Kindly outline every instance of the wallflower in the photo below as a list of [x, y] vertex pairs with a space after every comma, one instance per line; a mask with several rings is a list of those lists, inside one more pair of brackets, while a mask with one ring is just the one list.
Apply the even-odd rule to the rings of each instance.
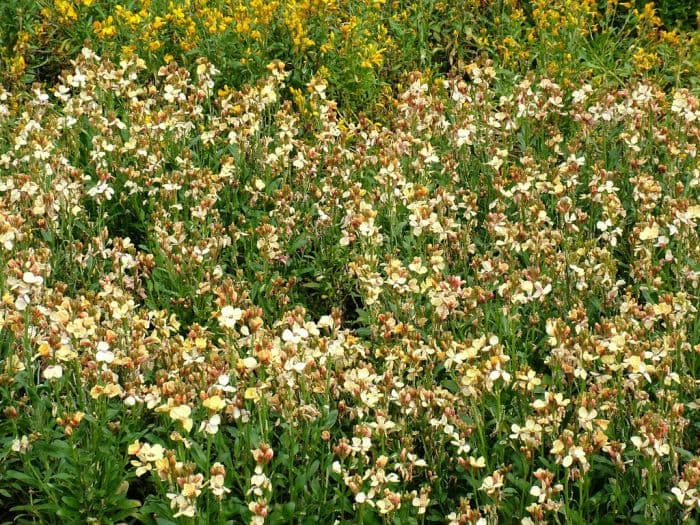
[[669, 444], [661, 440], [651, 440], [647, 437], [633, 436], [630, 439], [637, 449], [643, 452], [645, 455], [662, 457], [668, 455], [670, 452], [670, 448]]
[[584, 430], [592, 431], [593, 427], [593, 422], [597, 415], [597, 411], [594, 409], [589, 410], [584, 407], [579, 407], [578, 414], [579, 424]]
[[202, 405], [209, 410], [213, 412], [217, 412], [226, 407], [226, 401], [219, 396], [215, 395], [208, 398], [202, 402]]
[[31, 444], [27, 436], [25, 434], [20, 438], [16, 438], [12, 441], [11, 448], [12, 451], [17, 453], [24, 454], [31, 449]]
[[192, 429], [193, 424], [193, 420], [190, 416], [191, 412], [191, 408], [187, 405], [178, 405], [170, 408], [169, 413], [170, 418], [174, 420], [179, 422], [187, 433]]
[[61, 365], [51, 365], [46, 367], [42, 374], [43, 377], [48, 380], [56, 379], [60, 379], [63, 375], [63, 369]]
[[551, 449], [550, 453], [557, 456], [557, 463], [561, 463], [564, 467], [568, 468], [572, 466], [574, 462], [581, 464], [584, 469], [587, 470], [588, 464], [585, 452], [581, 446], [574, 445], [567, 447], [561, 439], [555, 440]]
[[[670, 490], [676, 497], [678, 501], [681, 505], [686, 505], [691, 507], [697, 505], [700, 509], [700, 500], [698, 497], [698, 491], [694, 488], [690, 488], [689, 483], [685, 480], [680, 480], [677, 485]], [[690, 505], [686, 504], [690, 503]]]
[[252, 494], [256, 496], [261, 497], [267, 492], [271, 489], [271, 482], [269, 478], [263, 473], [262, 467], [258, 465], [255, 469], [254, 474], [251, 478], [250, 482], [251, 484], [250, 488], [247, 492], [246, 495]]
[[33, 285], [39, 285], [43, 283], [43, 279], [40, 275], [36, 275], [30, 271], [28, 271], [23, 273], [22, 279], [26, 284]]
[[225, 468], [221, 463], [217, 462], [212, 465], [210, 472], [211, 476], [209, 482], [209, 488], [217, 499], [222, 499], [227, 494], [231, 492], [231, 490], [224, 486], [225, 480]]
[[247, 387], [244, 393], [244, 398], [247, 400], [258, 401], [260, 398], [260, 396], [257, 388], [253, 387]]
[[198, 430], [201, 432], [203, 431], [208, 434], [213, 435], [217, 434], [219, 430], [219, 426], [221, 422], [221, 417], [219, 414], [215, 414], [210, 418], [202, 422]]
[[128, 446], [128, 454], [137, 456], [138, 460], [132, 460], [131, 465], [136, 467], [136, 475], [139, 477], [153, 469], [153, 464], [163, 459], [165, 450], [160, 444], [151, 445], [137, 441]]
[[490, 475], [484, 478], [480, 487], [480, 489], [493, 498], [499, 498], [501, 493], [504, 486], [504, 480], [501, 472], [497, 470]]
[[167, 493], [166, 495], [170, 500], [170, 505], [171, 509], [176, 510], [174, 517], [177, 518], [182, 516], [192, 518], [195, 516], [197, 510], [195, 504], [188, 498], [181, 494], [171, 493]]
[[653, 225], [647, 226], [640, 232], [639, 237], [641, 241], [652, 240], [658, 238], [659, 234], [659, 227], [655, 222]]
[[242, 318], [243, 310], [239, 308], [235, 308], [229, 305], [223, 307], [218, 318], [219, 323], [222, 327], [226, 328], [233, 329], [238, 321]]
[[97, 344], [97, 351], [95, 356], [96, 362], [103, 362], [109, 364], [113, 362], [115, 357], [114, 353], [110, 350], [109, 343], [102, 341]]
[[111, 382], [104, 385], [97, 385], [93, 386], [90, 390], [90, 396], [94, 399], [96, 399], [105, 394], [109, 399], [123, 395], [123, 389], [121, 385]]

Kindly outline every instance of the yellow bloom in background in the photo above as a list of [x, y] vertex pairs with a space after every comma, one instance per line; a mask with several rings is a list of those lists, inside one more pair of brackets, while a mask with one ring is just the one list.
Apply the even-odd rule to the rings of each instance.
[[73, 3], [69, 0], [54, 0], [54, 6], [61, 19], [64, 21], [73, 21], [77, 20], [78, 16]]
[[163, 44], [162, 43], [161, 41], [156, 39], [157, 40], [152, 40], [148, 42], [148, 46], [147, 46], [149, 51], [156, 51], [161, 48]]
[[160, 29], [166, 25], [166, 24], [165, 20], [161, 17], [160, 16], [156, 16], [153, 21], [151, 25], [151, 28], [156, 31]]
[[632, 57], [632, 62], [636, 69], [643, 73], [648, 71], [657, 66], [660, 61], [659, 57], [656, 53], [647, 51], [639, 46]]
[[104, 22], [98, 21], [93, 22], [93, 29], [97, 37], [103, 39], [110, 38], [116, 36], [117, 32], [116, 28], [113, 24], [113, 17], [109, 16]]
[[17, 78], [21, 76], [26, 70], [26, 63], [24, 57], [19, 55], [10, 60], [10, 64], [9, 71], [11, 76]]

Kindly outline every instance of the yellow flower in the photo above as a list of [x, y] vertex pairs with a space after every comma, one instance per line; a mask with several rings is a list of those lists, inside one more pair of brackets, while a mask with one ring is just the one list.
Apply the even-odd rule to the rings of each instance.
[[202, 404], [204, 407], [213, 412], [217, 412], [226, 406], [226, 401], [217, 395], [215, 395], [205, 400]]
[[165, 21], [162, 17], [158, 16], [156, 16], [151, 26], [153, 30], [157, 30], [161, 28], [166, 25]]
[[59, 14], [61, 19], [73, 21], [77, 20], [77, 13], [71, 1], [65, 0], [54, 0], [54, 6]]
[[42, 357], [46, 358], [51, 356], [52, 352], [50, 346], [47, 342], [42, 342], [44, 343], [41, 343], [37, 351], [38, 354]]
[[658, 238], [659, 234], [659, 229], [658, 225], [654, 223], [650, 226], [645, 227], [640, 233], [639, 237], [641, 241], [652, 240]]
[[93, 22], [93, 29], [97, 37], [102, 39], [109, 38], [116, 36], [117, 31], [115, 26], [113, 25], [114, 21], [113, 16], [108, 16], [106, 20], [102, 21], [97, 21]]
[[632, 62], [634, 66], [642, 72], [647, 72], [658, 64], [659, 58], [657, 54], [653, 52], [647, 52], [643, 47], [638, 47], [632, 58]]
[[248, 400], [256, 401], [259, 400], [259, 395], [258, 390], [254, 387], [249, 387], [245, 390], [244, 394], [244, 398]]
[[122, 387], [120, 385], [112, 383], [108, 383], [104, 388], [104, 392], [106, 396], [110, 399], [121, 395], [123, 391]]
[[122, 394], [123, 390], [121, 386], [113, 383], [110, 383], [104, 386], [100, 385], [96, 385], [90, 390], [90, 394], [92, 399], [98, 399], [101, 395], [105, 395], [110, 399], [118, 396]]
[[23, 56], [19, 55], [15, 57], [10, 61], [10, 74], [14, 77], [18, 77], [22, 75], [26, 69], [26, 63]]

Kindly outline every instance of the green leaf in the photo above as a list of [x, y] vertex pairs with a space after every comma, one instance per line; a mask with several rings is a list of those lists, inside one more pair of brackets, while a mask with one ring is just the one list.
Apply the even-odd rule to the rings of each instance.
[[141, 506], [141, 502], [137, 500], [122, 500], [118, 502], [119, 509], [121, 510], [110, 517], [115, 520], [121, 520], [127, 517], [133, 516], [135, 509]]
[[4, 476], [10, 479], [14, 479], [28, 483], [33, 485], [37, 482], [33, 477], [25, 473], [13, 470], [7, 470]]
[[441, 382], [441, 386], [442, 386], [451, 393], [454, 394], [458, 393], [460, 389], [458, 383], [455, 381], [450, 379], [446, 379]]
[[303, 490], [304, 487], [306, 483], [306, 477], [304, 474], [300, 474], [296, 476], [296, 477], [294, 485], [294, 488], [299, 491]]
[[206, 455], [204, 451], [200, 446], [200, 445], [196, 443], [192, 443], [192, 446], [190, 447], [190, 451], [194, 459], [196, 464], [201, 468], [205, 467], [208, 463]]
[[314, 460], [311, 464], [307, 472], [307, 477], [310, 478], [319, 470], [320, 464], [319, 460]]
[[157, 517], [156, 519], [156, 523], [159, 525], [178, 525], [177, 523], [167, 519], [161, 517]]
[[309, 243], [309, 239], [307, 236], [303, 235], [299, 237], [295, 240], [295, 241], [290, 247], [290, 252], [294, 252], [297, 251], [304, 246]]
[[327, 428], [331, 428], [336, 423], [338, 415], [338, 411], [336, 410], [330, 410], [324, 419], [322, 423], [322, 427]]
[[72, 447], [66, 442], [61, 440], [54, 440], [46, 451], [46, 455], [59, 459], [71, 459], [73, 451]]
[[80, 509], [82, 506], [78, 500], [75, 497], [71, 496], [63, 496], [62, 498], [61, 496], [61, 501], [68, 506], [74, 509]]

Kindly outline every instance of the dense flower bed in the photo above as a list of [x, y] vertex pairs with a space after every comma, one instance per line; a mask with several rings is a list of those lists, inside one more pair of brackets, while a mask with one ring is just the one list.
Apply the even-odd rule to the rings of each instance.
[[[700, 227], [700, 104], [692, 62], [696, 33], [666, 29], [653, 6], [558, 2], [490, 5], [302, 2], [132, 2], [126, 6], [98, 0], [56, 0], [24, 15], [33, 23], [16, 31], [0, 98], [0, 519], [30, 523], [450, 523], [671, 523], [697, 518], [700, 507]], [[37, 57], [64, 38], [76, 44], [80, 29], [91, 33], [93, 43], [40, 65]], [[395, 45], [417, 17], [441, 19], [444, 25]], [[584, 60], [561, 60], [577, 41], [589, 44]], [[601, 44], [596, 35], [617, 35], [630, 45], [621, 57], [617, 44]], [[235, 61], [220, 50], [233, 42], [248, 47]], [[434, 56], [421, 63], [418, 52], [446, 52], [443, 72]], [[473, 37], [439, 31], [459, 21]], [[621, 67], [611, 70], [598, 52], [607, 52]], [[491, 16], [482, 33], [469, 23]], [[638, 23], [633, 35], [615, 17]]]

